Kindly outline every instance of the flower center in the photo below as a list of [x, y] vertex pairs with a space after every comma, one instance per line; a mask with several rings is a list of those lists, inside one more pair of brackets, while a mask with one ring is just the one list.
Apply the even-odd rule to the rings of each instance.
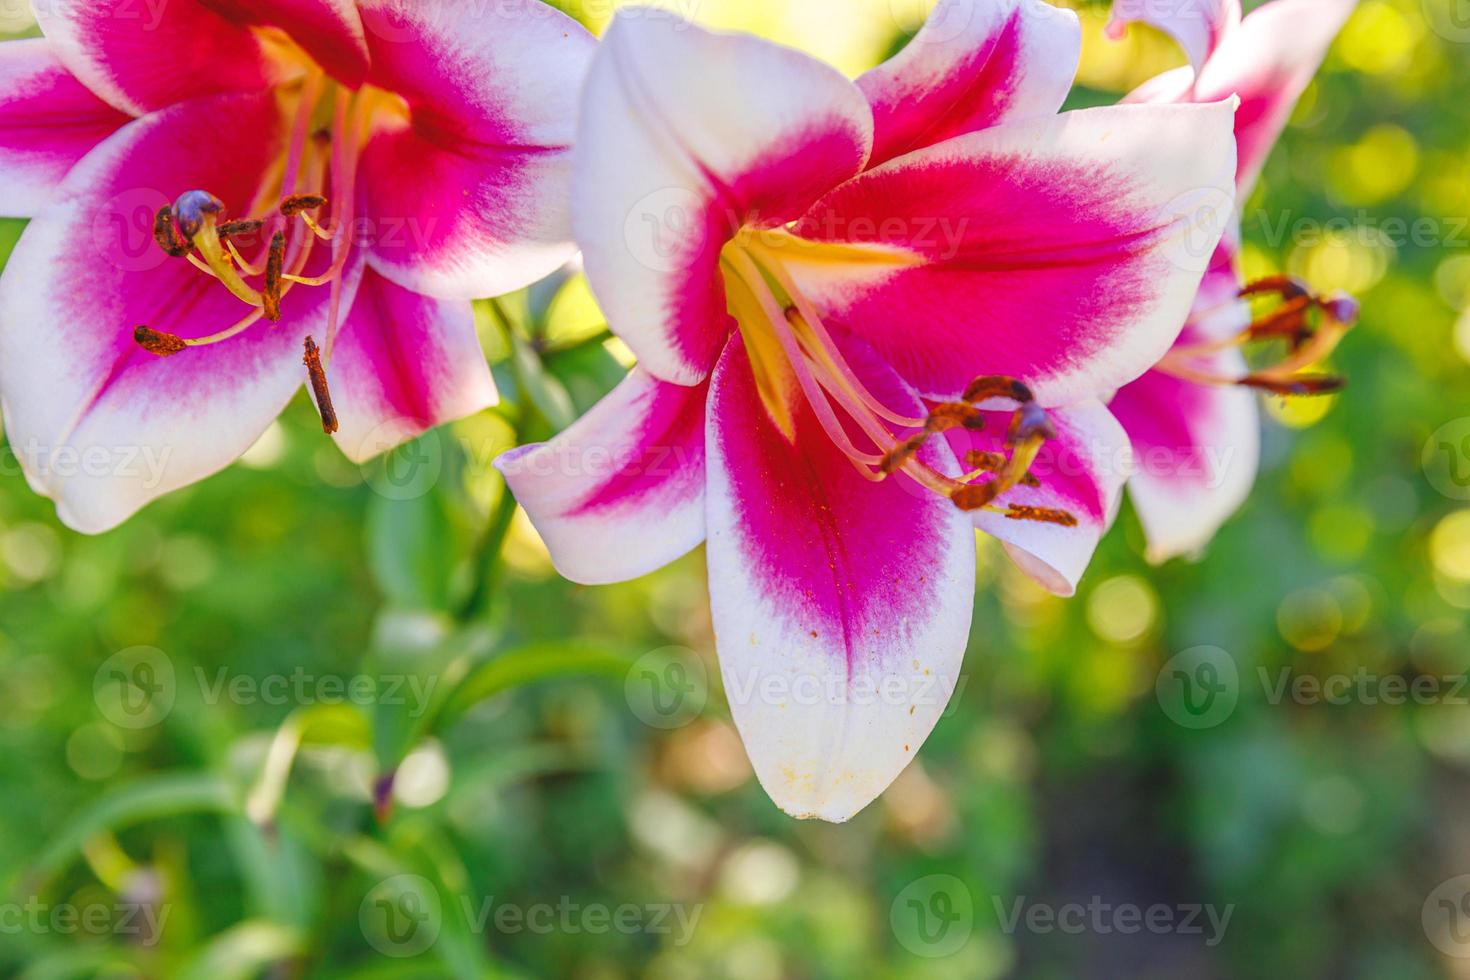
[[[1352, 297], [1340, 293], [1325, 297], [1314, 294], [1306, 285], [1291, 277], [1275, 276], [1249, 284], [1239, 291], [1241, 300], [1275, 296], [1281, 305], [1251, 322], [1244, 330], [1225, 340], [1175, 346], [1156, 370], [1203, 385], [1235, 385], [1284, 396], [1312, 396], [1336, 393], [1347, 385], [1342, 377], [1315, 372], [1313, 367], [1326, 360], [1357, 321], [1360, 307]], [[1231, 377], [1214, 371], [1203, 362], [1211, 356], [1236, 347], [1282, 341], [1288, 349], [1285, 356], [1269, 368]]]
[[[805, 241], [783, 230], [758, 230], [746, 228], [721, 250], [721, 265], [731, 314], [736, 318], [752, 367], [758, 392], [773, 422], [790, 439], [796, 435], [792, 407], [804, 399], [831, 442], [867, 478], [877, 483], [900, 472], [966, 511], [990, 510], [1015, 519], [1075, 526], [1077, 518], [1066, 512], [1016, 504], [1000, 505], [997, 499], [1019, 485], [1037, 486], [1029, 471], [1045, 442], [1056, 435], [1050, 420], [1023, 382], [1005, 377], [978, 377], [957, 401], [930, 405], [924, 418], [895, 411], [874, 394], [853, 369], [811, 301], [804, 296], [785, 264], [799, 251], [843, 249]], [[1013, 415], [1001, 453], [973, 452], [964, 462], [972, 471], [958, 476], [942, 473], [923, 450], [931, 438], [958, 429], [981, 431], [987, 422], [980, 406], [999, 401], [1012, 407]], [[852, 430], [859, 431], [872, 448], [857, 446]]]
[[[347, 90], [315, 69], [288, 93], [296, 99], [288, 147], [263, 182], [261, 191], [244, 216], [228, 216], [224, 203], [205, 189], [188, 190], [156, 214], [154, 239], [169, 256], [192, 263], [201, 273], [215, 279], [247, 307], [239, 320], [203, 337], [185, 338], [140, 325], [133, 330], [136, 344], [163, 358], [231, 340], [262, 321], [279, 322], [288, 311], [288, 297], [297, 287], [330, 289], [325, 351], [320, 350], [310, 337], [305, 340], [305, 362], [327, 433], [336, 431], [322, 360], [329, 357], [341, 314], [341, 296], [352, 243], [356, 178], [361, 150], [374, 114], [406, 111], [396, 97], [375, 89]], [[319, 247], [331, 248], [327, 270], [311, 277], [304, 273]]]

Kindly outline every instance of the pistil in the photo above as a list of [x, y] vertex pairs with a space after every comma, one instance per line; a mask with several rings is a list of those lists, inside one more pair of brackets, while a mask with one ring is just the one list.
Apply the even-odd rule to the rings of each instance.
[[[1011, 378], [981, 377], [971, 384], [961, 400], [935, 405], [923, 419], [892, 410], [859, 379], [812, 303], [801, 292], [776, 249], [758, 243], [753, 236], [742, 236], [721, 254], [731, 308], [740, 324], [761, 394], [774, 419], [789, 433], [790, 414], [784, 402], [795, 392], [778, 378], [786, 369], [832, 443], [868, 479], [880, 481], [900, 472], [966, 511], [990, 510], [1015, 519], [1075, 526], [1076, 519], [1066, 512], [1022, 505], [1000, 505], [997, 498], [1020, 485], [1037, 486], [1029, 472], [1045, 442], [1057, 433], [1025, 384]], [[1016, 404], [1003, 453], [987, 454], [987, 465], [959, 478], [943, 473], [921, 456], [930, 439], [958, 429], [981, 431], [986, 425], [981, 405], [1003, 398]], [[838, 410], [865, 435], [877, 451], [867, 453], [856, 446]], [[776, 341], [777, 356], [768, 349], [766, 336]]]
[[[326, 83], [318, 71], [303, 82], [286, 155], [262, 180], [279, 188], [277, 204], [266, 213], [229, 220], [223, 202], [205, 190], [188, 191], [156, 214], [153, 232], [157, 244], [167, 255], [185, 260], [222, 284], [250, 309], [239, 321], [206, 337], [184, 338], [140, 324], [132, 336], [140, 348], [160, 357], [172, 357], [194, 347], [210, 346], [233, 339], [263, 320], [278, 322], [283, 316], [283, 303], [296, 286], [329, 286], [325, 350], [307, 338], [304, 365], [328, 434], [338, 429], [326, 380], [326, 369], [341, 313], [343, 280], [352, 248], [350, 237], [360, 148], [375, 106], [385, 104], [379, 95], [333, 88], [331, 131], [315, 129], [315, 120]], [[332, 256], [325, 272], [315, 276], [304, 275], [318, 242], [331, 242]], [[319, 217], [332, 204], [330, 221]], [[287, 234], [294, 223], [302, 233]]]

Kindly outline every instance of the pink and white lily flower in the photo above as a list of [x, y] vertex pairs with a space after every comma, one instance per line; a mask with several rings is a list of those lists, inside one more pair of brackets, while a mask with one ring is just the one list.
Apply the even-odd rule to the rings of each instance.
[[84, 532], [109, 530], [151, 500], [221, 469], [249, 448], [308, 379], [327, 428], [354, 461], [371, 457], [431, 427], [490, 406], [497, 396], [475, 333], [470, 299], [513, 291], [549, 273], [574, 254], [569, 219], [570, 153], [577, 97], [596, 42], [577, 22], [535, 0], [464, 6], [447, 0], [177, 0], [123, 17], [112, 4], [58, 0], [37, 9], [44, 38], [0, 44], [0, 214], [31, 219], [0, 281], [0, 393], [8, 436], [34, 489], [54, 499], [62, 521]]
[[568, 579], [610, 583], [649, 573], [706, 542], [718, 655], [731, 708], [761, 783], [779, 807], [797, 816], [845, 821], [874, 799], [914, 757], [953, 693], [972, 626], [976, 527], [1000, 539], [1021, 566], [1057, 592], [1070, 593], [1114, 512], [1127, 471], [1126, 436], [1099, 401], [1153, 365], [1176, 338], [1203, 271], [1176, 260], [1200, 195], [1233, 195], [1232, 101], [1210, 106], [1123, 106], [1057, 115], [1077, 68], [1081, 35], [1075, 15], [1035, 0], [945, 0], [903, 53], [853, 82], [818, 60], [752, 36], [714, 33], [644, 8], [621, 13], [610, 27], [592, 65], [575, 148], [574, 225], [590, 282], [613, 328], [640, 360], [622, 386], [552, 443], [515, 450], [498, 462]]
[[[1356, 306], [1344, 296], [1321, 300], [1284, 278], [1245, 286], [1237, 269], [1240, 231], [1236, 220], [1211, 260], [1188, 323], [1176, 346], [1157, 368], [1119, 392], [1109, 405], [1133, 441], [1136, 468], [1128, 487], [1147, 537], [1149, 556], [1157, 561], [1199, 552], [1247, 499], [1258, 471], [1260, 420], [1255, 390], [1287, 395], [1316, 394], [1335, 389], [1337, 381], [1303, 373], [1328, 353], [1356, 318]], [[1129, 18], [1149, 22], [1177, 39], [1193, 63], [1155, 78], [1127, 97], [1128, 103], [1179, 104], [1240, 97], [1235, 130], [1239, 151], [1237, 201], [1245, 202], [1294, 108], [1353, 9], [1356, 0], [1274, 0], [1242, 20], [1239, 0], [1181, 4], [1170, 17], [1158, 3], [1122, 1], [1114, 10], [1115, 34]], [[1284, 339], [1292, 346], [1291, 356], [1268, 371], [1250, 372], [1241, 348], [1246, 342]], [[1244, 295], [1280, 296], [1285, 305], [1255, 324]]]

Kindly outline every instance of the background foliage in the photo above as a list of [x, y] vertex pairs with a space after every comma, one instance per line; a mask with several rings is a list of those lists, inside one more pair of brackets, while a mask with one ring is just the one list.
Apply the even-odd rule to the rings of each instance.
[[[506, 447], [553, 432], [611, 387], [626, 360], [577, 279], [480, 308], [506, 407], [429, 436], [391, 461], [358, 470], [324, 440], [304, 399], [231, 471], [155, 505], [115, 534], [89, 539], [65, 531], [5, 454], [0, 499], [0, 972], [25, 977], [734, 977], [1421, 977], [1470, 975], [1426, 921], [1442, 883], [1470, 871], [1470, 693], [1454, 683], [1470, 672], [1470, 517], [1449, 464], [1470, 465], [1470, 312], [1470, 26], [1448, 0], [1365, 0], [1306, 98], [1246, 214], [1250, 264], [1359, 294], [1365, 317], [1334, 365], [1353, 380], [1342, 398], [1269, 407], [1265, 473], [1252, 500], [1199, 564], [1146, 565], [1136, 517], [1126, 511], [1074, 601], [1044, 596], [982, 542], [977, 614], [962, 690], [918, 761], [878, 803], [845, 827], [796, 823], [778, 814], [753, 781], [717, 685], [701, 553], [637, 583], [589, 590], [561, 582], [488, 463]], [[708, 3], [696, 15], [803, 45], [857, 72], [896, 48], [920, 12], [894, 0]], [[1222, 942], [1185, 930], [1049, 929], [1006, 924], [1016, 901], [1058, 909], [1068, 903], [1232, 909]], [[1202, 728], [1179, 723], [1163, 688], [1173, 656], [1204, 644], [1226, 651], [1238, 674], [1229, 709]], [[1177, 60], [1167, 42], [1143, 32], [1116, 46], [1100, 39], [1101, 12], [1090, 9], [1081, 103], [1103, 102]], [[1417, 703], [1398, 706], [1271, 696], [1282, 669], [1298, 677], [1447, 678]], [[701, 677], [715, 686], [671, 723], [639, 694], [646, 677]], [[942, 950], [903, 916], [918, 907], [961, 915]], [[574, 907], [548, 934], [484, 912]], [[596, 929], [585, 909], [636, 906], [636, 927]], [[105, 928], [66, 928], [54, 911], [110, 910]], [[154, 695], [142, 704], [119, 701], [118, 671]], [[697, 919], [691, 932], [651, 917], [662, 906]], [[595, 28], [607, 10], [566, 4]], [[0, 223], [0, 258], [22, 228]], [[138, 911], [167, 917], [155, 935]]]

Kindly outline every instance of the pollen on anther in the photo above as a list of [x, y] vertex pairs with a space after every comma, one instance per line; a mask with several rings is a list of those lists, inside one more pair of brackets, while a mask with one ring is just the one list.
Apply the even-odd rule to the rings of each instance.
[[281, 202], [280, 209], [281, 214], [288, 218], [294, 217], [305, 211], [314, 210], [325, 206], [328, 200], [324, 196], [300, 194], [287, 197]]
[[188, 345], [183, 339], [174, 335], [154, 330], [144, 325], [140, 325], [135, 328], [134, 335], [134, 341], [145, 350], [160, 357], [169, 357], [186, 349]]
[[1011, 504], [1004, 516], [1011, 520], [1053, 524], [1069, 528], [1078, 526], [1078, 519], [1068, 511], [1017, 504]]
[[179, 234], [174, 221], [173, 209], [165, 204], [155, 215], [153, 234], [155, 241], [165, 253], [174, 258], [183, 258], [190, 252], [190, 246]]
[[338, 419], [333, 406], [327, 379], [319, 349], [311, 336], [305, 339], [303, 362], [307, 368], [313, 395], [320, 413], [324, 432], [328, 435], [336, 434], [339, 427]]
[[264, 317], [268, 320], [275, 322], [281, 319], [280, 303], [284, 265], [286, 240], [283, 233], [277, 232], [272, 239], [266, 268], [264, 288], [262, 292]]

